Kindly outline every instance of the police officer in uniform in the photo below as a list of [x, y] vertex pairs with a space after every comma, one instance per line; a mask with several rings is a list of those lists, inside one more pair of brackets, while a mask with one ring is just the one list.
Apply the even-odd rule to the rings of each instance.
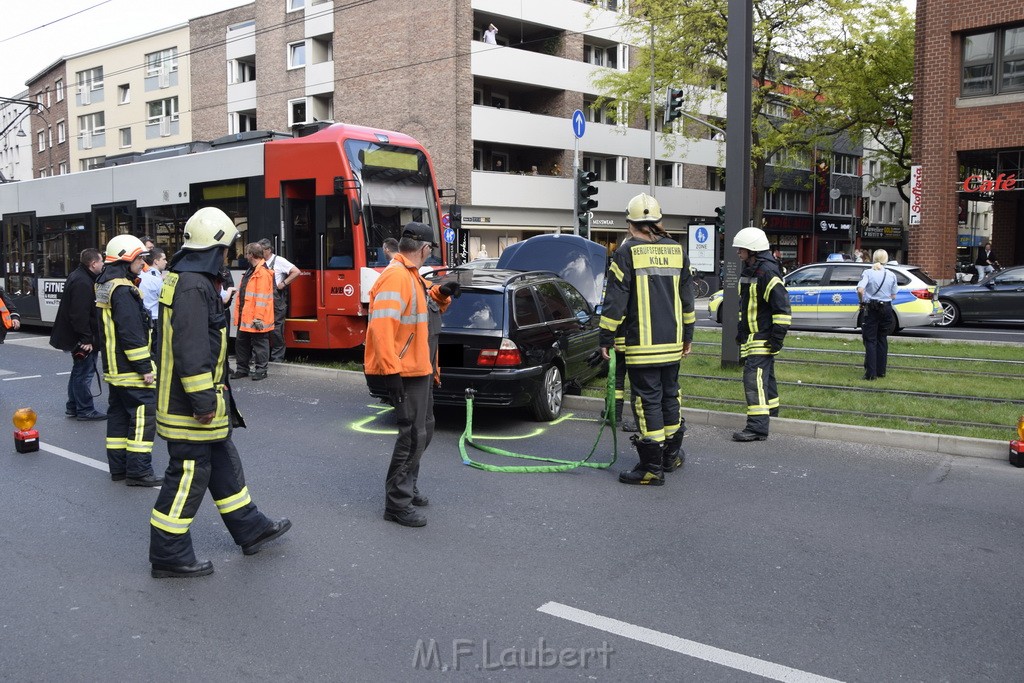
[[862, 337], [865, 350], [864, 370], [864, 380], [874, 380], [879, 377], [885, 377], [887, 368], [888, 338], [894, 327], [895, 322], [892, 304], [898, 293], [898, 285], [895, 275], [883, 266], [889, 259], [886, 250], [880, 249], [873, 252], [873, 266], [869, 269], [865, 269], [857, 287], [860, 304], [865, 313], [862, 328]]
[[161, 483], [152, 470], [152, 453], [155, 429], [155, 368], [150, 349], [150, 316], [135, 282], [142, 269], [146, 252], [142, 241], [131, 235], [124, 234], [113, 237], [106, 247], [104, 267], [96, 281], [95, 288], [99, 335], [104, 377], [109, 386], [109, 403], [107, 414], [106, 452], [112, 481], [125, 481], [128, 486], [153, 487]]
[[732, 435], [733, 440], [743, 442], [766, 440], [769, 432], [769, 417], [778, 415], [779, 399], [774, 370], [775, 357], [783, 346], [783, 341], [791, 323], [790, 304], [778, 263], [771, 254], [769, 242], [763, 230], [752, 226], [739, 231], [732, 243], [743, 266], [739, 282], [740, 310], [737, 338], [744, 367], [743, 379], [747, 408], [747, 421], [744, 429]]
[[640, 462], [632, 471], [620, 473], [619, 482], [640, 485], [663, 485], [665, 471], [671, 472], [682, 465], [685, 456], [680, 447], [685, 430], [680, 413], [678, 375], [681, 358], [689, 354], [696, 320], [688, 257], [679, 244], [668, 237], [661, 225], [662, 213], [657, 200], [641, 193], [630, 201], [627, 208], [627, 227], [630, 237], [613, 254], [600, 324], [602, 355], [606, 360], [621, 326], [626, 365], [633, 393], [639, 400], [638, 420], [639, 434], [631, 439], [638, 452]]
[[228, 383], [227, 345], [228, 326], [220, 291], [223, 284], [220, 277], [226, 251], [238, 234], [233, 221], [219, 209], [209, 207], [198, 210], [185, 225], [183, 246], [170, 262], [160, 297], [160, 351], [158, 361], [160, 376], [157, 406], [157, 433], [168, 442], [169, 463], [161, 490], [151, 515], [150, 558], [153, 578], [204, 576], [213, 572], [212, 561], [196, 561], [189, 529], [208, 488], [230, 534], [246, 556], [257, 553], [264, 544], [279, 537], [291, 528], [290, 520], [270, 521], [251, 500], [240, 458], [231, 438], [232, 426], [245, 426], [235, 406]]

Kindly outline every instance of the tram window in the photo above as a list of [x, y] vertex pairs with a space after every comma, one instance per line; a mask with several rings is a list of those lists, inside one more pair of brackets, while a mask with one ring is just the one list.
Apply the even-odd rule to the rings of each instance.
[[315, 226], [313, 206], [313, 201], [305, 199], [289, 199], [291, 220], [288, 252], [286, 256], [294, 265], [301, 269], [316, 269], [316, 253]]
[[86, 216], [77, 216], [71, 218], [65, 217], [43, 220], [40, 227], [41, 248], [42, 246], [40, 277], [51, 278], [65, 278], [77, 267], [80, 253], [84, 249], [97, 246], [88, 243], [85, 228]]
[[326, 220], [326, 252], [328, 260], [325, 267], [332, 268], [354, 268], [354, 250], [352, 229], [348, 214], [346, 198], [342, 196], [327, 197]]
[[183, 228], [190, 215], [188, 205], [181, 204], [156, 207], [147, 207], [139, 210], [139, 232], [153, 237], [156, 244], [172, 255], [178, 250], [183, 242]]
[[35, 272], [31, 223], [29, 217], [12, 217], [4, 221], [4, 235], [6, 247], [6, 272], [7, 288], [9, 292], [17, 296], [27, 296], [34, 293], [33, 282], [33, 276]]

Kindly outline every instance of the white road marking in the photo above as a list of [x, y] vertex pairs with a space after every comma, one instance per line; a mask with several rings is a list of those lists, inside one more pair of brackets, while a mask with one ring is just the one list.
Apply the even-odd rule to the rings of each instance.
[[107, 463], [83, 456], [68, 450], [42, 442], [40, 442], [40, 449], [56, 455], [94, 468], [109, 473], [109, 468]]
[[67, 372], [62, 372], [54, 373], [58, 376], [69, 375], [73, 373], [70, 371], [65, 371]]
[[700, 643], [575, 608], [556, 602], [549, 602], [539, 607], [538, 611], [586, 626], [680, 653], [692, 657], [774, 680], [790, 683], [841, 683], [833, 679]]
[[27, 379], [37, 378], [41, 378], [41, 375], [30, 375], [32, 376], [11, 377], [3, 378], [2, 381], [13, 381]]

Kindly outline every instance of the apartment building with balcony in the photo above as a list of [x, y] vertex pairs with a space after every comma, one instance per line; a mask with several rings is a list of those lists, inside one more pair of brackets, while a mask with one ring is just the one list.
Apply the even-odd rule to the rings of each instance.
[[188, 24], [180, 24], [172, 27], [62, 58], [68, 84], [66, 88], [67, 118], [66, 133], [69, 143], [69, 163], [72, 171], [84, 171], [103, 165], [107, 160], [138, 154], [148, 149], [184, 143], [192, 140], [189, 56], [190, 48]]
[[0, 100], [0, 182], [13, 182], [32, 178], [32, 139], [31, 118], [28, 114], [30, 107], [16, 100], [28, 101], [29, 92], [25, 90], [9, 99], [16, 101]]
[[[470, 239], [466, 254], [471, 259], [482, 245], [495, 256], [508, 244], [538, 233], [574, 230], [572, 173], [575, 142], [571, 121], [574, 110], [583, 110], [589, 122], [578, 147], [581, 167], [598, 173], [599, 204], [593, 215], [591, 237], [612, 245], [625, 232], [624, 209], [630, 197], [648, 189], [650, 143], [646, 112], [626, 112], [617, 124], [607, 108], [599, 110], [593, 77], [604, 69], [628, 69], [633, 50], [619, 28], [615, 2], [563, 0], [505, 2], [498, 0], [426, 0], [418, 4], [387, 0], [356, 6], [312, 0], [258, 0], [247, 5], [191, 20], [191, 44], [198, 47], [192, 61], [193, 135], [204, 140], [255, 129], [280, 131], [318, 121], [339, 121], [400, 131], [414, 136], [430, 150], [442, 187], [454, 189]], [[712, 139], [710, 130], [696, 138], [656, 139], [655, 185], [670, 231], [682, 234], [691, 220], [708, 220], [723, 201], [717, 170], [724, 162], [724, 143]], [[499, 28], [496, 46], [483, 43], [481, 33], [492, 22]]]
[[72, 169], [70, 158], [68, 103], [68, 93], [65, 58], [62, 57], [26, 81], [28, 99], [37, 103], [35, 108], [25, 110], [23, 115], [29, 128], [32, 142], [32, 152], [29, 160], [31, 172], [29, 177], [42, 177], [69, 173]]

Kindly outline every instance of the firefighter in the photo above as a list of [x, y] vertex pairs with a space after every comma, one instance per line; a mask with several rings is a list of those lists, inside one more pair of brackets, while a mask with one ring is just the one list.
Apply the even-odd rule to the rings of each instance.
[[153, 475], [152, 456], [155, 427], [155, 367], [150, 348], [150, 317], [135, 283], [143, 265], [146, 252], [142, 241], [131, 235], [124, 234], [113, 237], [106, 246], [104, 266], [95, 283], [95, 291], [99, 337], [104, 378], [109, 386], [109, 404], [107, 412], [106, 451], [110, 475], [113, 481], [124, 481], [129, 486], [152, 487], [160, 484], [161, 480]]
[[245, 254], [250, 266], [242, 278], [234, 308], [234, 322], [238, 329], [235, 346], [236, 356], [236, 370], [230, 375], [230, 379], [240, 379], [250, 375], [250, 361], [254, 366], [251, 380], [258, 381], [266, 378], [271, 349], [271, 332], [275, 329], [274, 292], [274, 273], [266, 266], [264, 247], [257, 242], [246, 245]]
[[208, 488], [226, 527], [245, 555], [256, 554], [266, 542], [276, 539], [292, 528], [289, 520], [270, 521], [251, 500], [240, 459], [231, 437], [232, 426], [246, 426], [235, 406], [228, 383], [227, 347], [228, 326], [221, 298], [221, 273], [227, 248], [238, 236], [234, 222], [220, 209], [208, 207], [198, 210], [184, 226], [184, 244], [170, 262], [160, 297], [160, 347], [158, 366], [160, 373], [157, 406], [157, 433], [168, 442], [169, 462], [162, 487], [151, 515], [150, 558], [153, 578], [204, 576], [213, 572], [212, 562], [196, 560], [189, 529]]
[[737, 340], [744, 365], [743, 379], [747, 408], [747, 420], [744, 430], [732, 434], [733, 440], [742, 442], [763, 441], [768, 437], [770, 416], [778, 416], [779, 400], [774, 370], [775, 357], [783, 346], [783, 341], [791, 323], [791, 312], [789, 299], [777, 261], [771, 256], [769, 242], [763, 230], [752, 226], [739, 231], [733, 241], [733, 245], [743, 266], [739, 282], [740, 311]]
[[620, 473], [619, 482], [640, 485], [663, 485], [665, 471], [671, 472], [682, 465], [685, 455], [681, 448], [685, 427], [680, 413], [678, 376], [680, 360], [690, 353], [696, 318], [688, 257], [680, 245], [668, 237], [661, 224], [662, 213], [657, 200], [641, 193], [629, 201], [627, 209], [627, 230], [632, 239], [625, 242], [613, 254], [600, 324], [602, 355], [606, 360], [621, 326], [626, 365], [633, 394], [638, 400], [637, 420], [640, 434], [630, 438], [638, 452], [639, 463], [632, 471]]
[[0, 286], [0, 318], [2, 318], [2, 325], [0, 325], [0, 344], [4, 343], [8, 330], [12, 329], [17, 331], [20, 327], [20, 316], [12, 300], [4, 289]]

